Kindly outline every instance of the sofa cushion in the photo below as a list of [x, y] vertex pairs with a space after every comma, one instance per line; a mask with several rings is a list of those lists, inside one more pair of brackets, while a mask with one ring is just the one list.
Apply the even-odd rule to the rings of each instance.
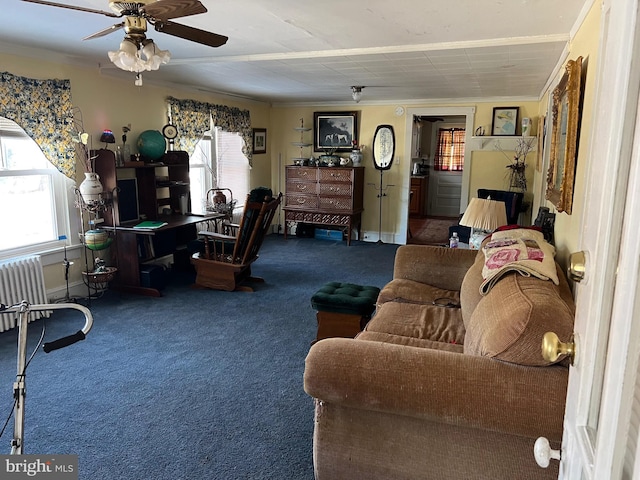
[[429, 304], [425, 305], [397, 302], [386, 302], [378, 309], [370, 322], [366, 326], [365, 331], [375, 332], [440, 342], [462, 344], [464, 343], [465, 331], [459, 308], [451, 308]]
[[388, 302], [414, 303], [423, 304], [431, 304], [434, 300], [444, 298], [449, 299], [454, 303], [459, 304], [460, 298], [459, 292], [439, 288], [420, 282], [412, 280], [400, 278], [396, 278], [387, 283], [380, 292], [378, 296], [377, 303], [378, 307]]
[[357, 339], [360, 340], [375, 341], [405, 346], [449, 351], [456, 353], [463, 353], [463, 346], [459, 344], [439, 342], [431, 340], [421, 339], [385, 333], [369, 331], [366, 330], [358, 334]]
[[[567, 295], [569, 288], [562, 272], [556, 264], [560, 285], [533, 277], [524, 277], [514, 272], [504, 275], [478, 304], [466, 326], [464, 354], [487, 356], [511, 363], [532, 366], [546, 366], [551, 364], [541, 356], [542, 336], [549, 331], [553, 331], [564, 341], [568, 341], [573, 331], [573, 326], [575, 309], [572, 299]], [[566, 364], [566, 359], [559, 359]]]
[[481, 250], [479, 250], [476, 260], [466, 273], [461, 286], [460, 296], [461, 312], [463, 321], [466, 327], [477, 305], [483, 297], [480, 291], [480, 286], [483, 281], [482, 274], [485, 258]]

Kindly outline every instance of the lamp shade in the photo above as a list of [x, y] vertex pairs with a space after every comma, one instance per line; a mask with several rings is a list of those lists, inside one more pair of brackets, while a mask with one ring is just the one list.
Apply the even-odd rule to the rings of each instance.
[[115, 137], [112, 131], [110, 130], [104, 130], [101, 135], [100, 140], [100, 142], [109, 143], [115, 143]]
[[506, 211], [506, 207], [504, 202], [487, 199], [476, 198], [472, 198], [462, 218], [459, 223], [464, 226], [471, 227], [475, 229], [487, 231], [491, 232], [495, 230], [499, 227], [507, 224]]

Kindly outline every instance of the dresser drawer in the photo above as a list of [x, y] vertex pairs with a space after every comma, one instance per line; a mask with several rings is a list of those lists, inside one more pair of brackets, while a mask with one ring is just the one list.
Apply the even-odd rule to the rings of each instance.
[[317, 188], [318, 184], [314, 182], [313, 183], [309, 182], [296, 181], [288, 179], [286, 183], [286, 189], [287, 193], [292, 194], [304, 194], [313, 195], [317, 194]]
[[307, 195], [291, 193], [286, 193], [285, 206], [290, 207], [298, 207], [308, 209], [317, 209], [319, 205], [318, 201], [318, 197], [315, 195]]
[[329, 196], [325, 197], [319, 197], [319, 205], [321, 210], [349, 211], [352, 209], [353, 203], [352, 199], [349, 197], [332, 197]]
[[306, 181], [316, 182], [318, 177], [317, 173], [318, 169], [316, 168], [302, 167], [295, 166], [293, 167], [287, 167], [286, 171], [286, 175], [287, 183], [291, 180]]
[[344, 169], [337, 167], [334, 168], [328, 167], [324, 168], [318, 168], [318, 178], [320, 182], [325, 183], [352, 183], [352, 174], [353, 170], [349, 168]]
[[327, 196], [335, 195], [336, 196], [346, 196], [351, 197], [353, 193], [352, 183], [323, 183], [319, 184], [320, 195]]

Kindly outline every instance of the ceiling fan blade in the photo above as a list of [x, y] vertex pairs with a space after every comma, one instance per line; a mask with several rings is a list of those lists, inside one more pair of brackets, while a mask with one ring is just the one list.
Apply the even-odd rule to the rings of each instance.
[[208, 12], [205, 6], [198, 0], [159, 0], [151, 4], [147, 4], [140, 8], [141, 13], [154, 19], [167, 21], [165, 20], [204, 13]]
[[111, 12], [93, 9], [76, 6], [47, 1], [43, 0], [21, 0], [25, 2], [44, 5], [58, 7], [85, 12], [101, 14], [107, 16], [116, 18], [120, 18], [122, 16]]
[[155, 23], [155, 30], [164, 33], [202, 44], [213, 47], [218, 47], [223, 45], [227, 42], [228, 37], [184, 25], [166, 21], [167, 22], [159, 22], [161, 21]]
[[97, 32], [82, 39], [83, 40], [88, 40], [101, 37], [107, 35], [120, 29], [124, 27], [125, 23], [123, 21], [122, 23], [116, 24], [113, 25], [107, 28]]

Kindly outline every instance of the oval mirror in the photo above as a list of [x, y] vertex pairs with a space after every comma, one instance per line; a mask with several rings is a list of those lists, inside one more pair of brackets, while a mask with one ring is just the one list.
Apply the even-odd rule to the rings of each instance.
[[390, 169], [394, 158], [395, 148], [395, 137], [393, 127], [390, 125], [379, 125], [376, 129], [374, 136], [372, 153], [375, 168], [379, 170], [386, 170]]

